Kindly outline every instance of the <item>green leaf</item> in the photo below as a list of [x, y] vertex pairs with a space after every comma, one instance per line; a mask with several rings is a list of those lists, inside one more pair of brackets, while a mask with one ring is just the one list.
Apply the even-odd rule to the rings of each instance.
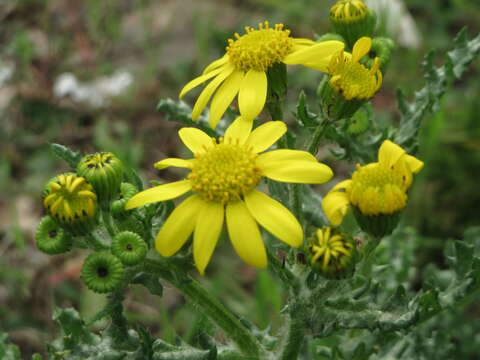
[[304, 91], [302, 89], [299, 96], [296, 108], [296, 117], [304, 127], [311, 128], [316, 128], [319, 124], [318, 115], [310, 112], [306, 103], [306, 96]]
[[162, 296], [163, 294], [163, 287], [161, 283], [159, 281], [158, 277], [153, 274], [148, 273], [144, 272], [140, 272], [132, 279], [132, 283], [136, 284], [140, 284], [146, 287], [152, 295]]
[[76, 169], [78, 163], [81, 159], [82, 158], [82, 154], [78, 152], [75, 152], [66, 146], [54, 143], [51, 143], [50, 146], [51, 151], [59, 158], [65, 161], [69, 164], [72, 169]]

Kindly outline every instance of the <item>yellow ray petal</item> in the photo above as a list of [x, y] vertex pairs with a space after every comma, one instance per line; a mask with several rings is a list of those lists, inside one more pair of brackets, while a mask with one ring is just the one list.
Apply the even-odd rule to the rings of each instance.
[[224, 66], [219, 68], [206, 74], [200, 76], [192, 80], [185, 85], [182, 89], [179, 95], [179, 98], [181, 98], [188, 92], [199, 85], [222, 72], [224, 70]]
[[214, 96], [210, 108], [209, 123], [212, 128], [215, 128], [219, 121], [222, 117], [226, 110], [232, 102], [239, 91], [240, 87], [244, 74], [242, 71], [234, 71], [222, 84], [217, 91]]
[[318, 162], [297, 160], [287, 161], [285, 161], [268, 162], [261, 167], [262, 173], [267, 177], [277, 181], [296, 183], [303, 183], [318, 184], [327, 182], [332, 178], [333, 174], [332, 170], [326, 165]]
[[128, 210], [151, 203], [168, 200], [178, 197], [182, 195], [191, 189], [191, 185], [189, 180], [182, 180], [171, 183], [164, 184], [148, 189], [136, 194], [130, 199], [128, 201], [125, 206], [125, 209]]
[[213, 146], [213, 139], [208, 135], [202, 131], [196, 128], [189, 127], [180, 129], [178, 133], [180, 138], [187, 148], [194, 154], [205, 152], [205, 148], [206, 149]]
[[233, 65], [227, 64], [223, 69], [203, 90], [197, 100], [192, 110], [192, 120], [196, 121], [199, 116], [202, 112], [208, 103], [216, 89], [220, 86], [224, 80], [230, 76], [234, 69]]
[[348, 195], [343, 192], [329, 192], [323, 200], [322, 203], [322, 207], [326, 215], [332, 226], [338, 226], [342, 221], [348, 210], [349, 200]]
[[224, 136], [225, 141], [235, 143], [244, 144], [249, 136], [253, 125], [253, 122], [245, 120], [239, 115], [234, 121], [226, 130]]
[[281, 121], [270, 121], [263, 124], [254, 129], [245, 143], [252, 146], [254, 152], [259, 153], [267, 149], [275, 143], [287, 130], [285, 123]]
[[380, 147], [378, 154], [378, 159], [380, 163], [390, 167], [394, 166], [405, 153], [405, 150], [398, 145], [394, 143], [389, 140], [385, 140]]
[[187, 160], [179, 158], [167, 158], [162, 160], [155, 163], [154, 166], [156, 169], [161, 170], [170, 167], [170, 166], [175, 167], [187, 168], [191, 168], [194, 160], [192, 159]]
[[193, 253], [195, 264], [199, 272], [203, 275], [217, 243], [222, 228], [224, 217], [224, 205], [220, 203], [202, 201], [201, 207], [198, 214], [194, 234]]
[[266, 165], [270, 162], [285, 161], [310, 161], [317, 162], [317, 158], [308, 152], [299, 150], [280, 149], [278, 150], [269, 151], [259, 155], [257, 159], [257, 165], [262, 166]]
[[157, 235], [155, 242], [155, 249], [163, 256], [168, 257], [174, 255], [185, 243], [194, 230], [196, 222], [197, 215], [203, 201], [202, 201], [198, 195], [192, 195], [175, 208], [163, 225]]
[[242, 81], [239, 92], [238, 100], [240, 113], [243, 118], [248, 121], [253, 121], [260, 113], [262, 111], [266, 101], [267, 91], [267, 77], [264, 71], [249, 70], [245, 75]]
[[302, 65], [321, 72], [328, 73], [328, 67], [331, 61], [332, 56], [328, 56], [320, 59], [315, 62], [311, 62], [302, 64]]
[[353, 47], [352, 56], [352, 62], [357, 62], [365, 55], [369, 52], [372, 44], [372, 39], [368, 37], [362, 37], [356, 41]]
[[350, 180], [345, 180], [338, 183], [330, 190], [330, 192], [341, 191], [339, 190], [344, 190], [348, 189], [351, 185], [352, 180], [348, 179]]
[[413, 156], [406, 154], [404, 158], [408, 166], [413, 173], [417, 173], [423, 168], [424, 164], [424, 162], [420, 160]]
[[223, 65], [230, 60], [228, 54], [225, 54], [224, 56], [216, 60], [211, 63], [204, 69], [203, 74], [206, 74], [218, 68]]
[[243, 201], [236, 201], [238, 202], [228, 204], [226, 210], [226, 221], [230, 240], [240, 258], [248, 264], [258, 268], [265, 268], [267, 265], [267, 259], [265, 247], [258, 227], [254, 219]]
[[279, 202], [256, 190], [254, 190], [245, 196], [245, 202], [250, 213], [259, 224], [272, 234], [282, 241], [294, 247], [299, 247], [303, 242], [303, 230], [300, 224], [290, 211]]
[[283, 62], [290, 65], [307, 64], [311, 63], [315, 64], [325, 57], [329, 57], [334, 54], [344, 49], [344, 43], [334, 40], [322, 42], [292, 53], [288, 55], [284, 58]]

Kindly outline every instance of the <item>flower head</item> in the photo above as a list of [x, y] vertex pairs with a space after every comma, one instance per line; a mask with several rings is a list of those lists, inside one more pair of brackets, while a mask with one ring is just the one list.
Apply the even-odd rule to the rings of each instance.
[[336, 21], [351, 22], [360, 20], [364, 18], [368, 15], [369, 9], [362, 0], [341, 0], [331, 7], [330, 12], [330, 18]]
[[121, 285], [125, 270], [123, 264], [116, 256], [106, 252], [97, 252], [91, 254], [86, 258], [81, 271], [81, 277], [89, 289], [98, 293], [105, 293], [113, 291]]
[[183, 128], [178, 133], [184, 143], [192, 152], [194, 157], [188, 160], [173, 158], [168, 158], [156, 163], [155, 167], [160, 170], [170, 166], [189, 168], [190, 172], [186, 179], [145, 190], [132, 197], [126, 204], [126, 209], [135, 208], [146, 204], [175, 198], [189, 191], [194, 192], [178, 206], [167, 219], [156, 238], [156, 248], [161, 255], [168, 257], [176, 253], [193, 233], [193, 253], [195, 263], [199, 271], [203, 274], [215, 247], [225, 219], [230, 239], [239, 256], [248, 264], [261, 268], [265, 267], [267, 263], [266, 252], [257, 223], [282, 241], [296, 248], [303, 243], [303, 230], [296, 218], [279, 202], [255, 189], [263, 176], [278, 181], [300, 183], [322, 183], [328, 181], [333, 175], [330, 168], [318, 162], [315, 157], [304, 151], [281, 149], [264, 152], [271, 146], [286, 132], [285, 123], [278, 121], [268, 122], [251, 131], [252, 123], [239, 117], [228, 128], [224, 137], [216, 140], [197, 128]]
[[275, 64], [282, 63], [293, 65], [301, 64], [318, 69], [325, 72], [331, 56], [343, 48], [344, 44], [339, 41], [328, 41], [317, 44], [311, 40], [291, 37], [290, 30], [284, 29], [283, 24], [276, 24], [273, 28], [266, 22], [259, 24], [258, 30], [247, 26], [244, 35], [235, 34], [235, 39], [229, 39], [226, 54], [206, 67], [202, 75], [186, 84], [179, 94], [180, 98], [194, 88], [207, 81], [212, 79], [199, 96], [192, 111], [192, 119], [196, 120], [212, 98], [209, 117], [210, 126], [215, 127], [228, 107], [238, 94], [239, 112], [244, 120], [251, 121], [260, 113], [265, 105], [268, 85], [267, 80], [267, 71]]
[[382, 85], [382, 74], [380, 70], [380, 60], [378, 57], [374, 59], [373, 67], [369, 69], [359, 62], [361, 58], [369, 52], [372, 45], [372, 40], [368, 37], [361, 37], [355, 44], [351, 55], [342, 51], [333, 56], [328, 67], [328, 72], [331, 76], [329, 84], [335, 89], [347, 100], [366, 100], [372, 98]]
[[386, 139], [382, 144], [379, 150], [378, 161], [364, 166], [358, 165], [350, 180], [346, 180], [338, 184], [327, 194], [322, 203], [325, 214], [333, 226], [339, 225], [347, 212], [349, 205], [353, 205], [361, 214], [369, 216], [390, 215], [400, 211], [407, 205], [407, 192], [412, 182], [412, 174], [420, 171], [423, 166], [423, 162], [405, 152], [401, 147]]

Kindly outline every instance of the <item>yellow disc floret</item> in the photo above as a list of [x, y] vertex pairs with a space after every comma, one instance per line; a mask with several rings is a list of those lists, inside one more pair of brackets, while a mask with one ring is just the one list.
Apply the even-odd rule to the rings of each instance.
[[330, 17], [335, 20], [340, 21], [356, 21], [365, 17], [368, 13], [368, 8], [363, 1], [359, 0], [339, 0], [330, 10]]
[[272, 29], [269, 25], [268, 21], [259, 24], [259, 29], [255, 29], [251, 27], [245, 27], [246, 34], [242, 35], [235, 33], [235, 40], [231, 39], [228, 40], [229, 44], [226, 49], [230, 60], [238, 70], [248, 71], [249, 70], [265, 71], [273, 65], [282, 61], [286, 55], [290, 53], [293, 47], [293, 38], [290, 37], [290, 30], [284, 30], [284, 24], [276, 24]]
[[392, 214], [403, 209], [406, 205], [407, 199], [406, 191], [408, 187], [406, 177], [399, 172], [385, 166], [379, 163], [372, 163], [365, 166], [357, 165], [357, 170], [353, 173], [351, 186], [348, 190], [351, 204], [359, 208], [362, 214], [367, 215]]
[[310, 259], [310, 264], [313, 265], [319, 264], [322, 272], [326, 273], [337, 272], [346, 268], [352, 257], [353, 244], [346, 239], [344, 235], [332, 230], [329, 226], [324, 228], [317, 230], [311, 241], [309, 248], [312, 255]]
[[53, 178], [46, 186], [43, 203], [49, 214], [59, 221], [65, 223], [70, 223], [83, 220], [94, 216], [96, 208], [97, 198], [91, 185], [87, 182], [85, 178], [70, 173], [66, 173]]
[[243, 144], [225, 143], [222, 138], [205, 152], [200, 154], [196, 154], [192, 169], [188, 177], [191, 182], [192, 190], [200, 195], [203, 200], [208, 201], [224, 203], [234, 202], [240, 200], [242, 195], [246, 194], [258, 185], [262, 174], [256, 164], [256, 160], [257, 154], [252, 151], [251, 147]]

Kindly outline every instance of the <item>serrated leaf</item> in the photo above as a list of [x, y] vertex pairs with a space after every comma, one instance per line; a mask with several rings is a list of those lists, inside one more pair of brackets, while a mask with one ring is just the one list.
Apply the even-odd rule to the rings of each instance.
[[59, 158], [65, 161], [69, 164], [72, 169], [76, 169], [77, 165], [81, 159], [82, 158], [82, 154], [78, 152], [76, 152], [65, 146], [60, 144], [52, 143], [51, 142], [50, 147], [51, 151]]

